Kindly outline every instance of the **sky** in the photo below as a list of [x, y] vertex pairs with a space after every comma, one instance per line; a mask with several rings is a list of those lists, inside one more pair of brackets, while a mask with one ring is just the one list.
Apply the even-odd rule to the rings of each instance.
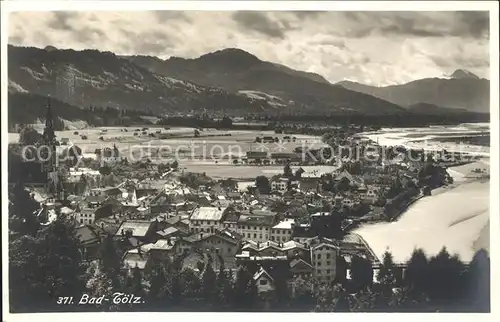
[[447, 75], [458, 69], [467, 69], [480, 77], [489, 78], [489, 15], [488, 11], [434, 12], [420, 12], [402, 11], [398, 12], [350, 11], [339, 12], [313, 11], [276, 11], [272, 12], [254, 11], [140, 11], [127, 12], [108, 11], [48, 11], [44, 12], [10, 12], [8, 25], [9, 43], [14, 45], [42, 47], [49, 45], [59, 48], [86, 49], [97, 49], [123, 55], [135, 54], [157, 56], [165, 59], [171, 56], [192, 58], [224, 48], [235, 47], [249, 52], [264, 60], [280, 63], [295, 69], [318, 73], [333, 83], [344, 80], [349, 80], [371, 85], [381, 86], [404, 83], [417, 79]]

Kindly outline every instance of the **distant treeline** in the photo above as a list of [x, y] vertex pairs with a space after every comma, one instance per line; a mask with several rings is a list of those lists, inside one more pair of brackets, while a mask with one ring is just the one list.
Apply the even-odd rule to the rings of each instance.
[[446, 114], [427, 114], [419, 113], [406, 112], [398, 114], [389, 114], [385, 115], [375, 114], [357, 114], [353, 113], [347, 114], [332, 114], [288, 115], [249, 115], [245, 119], [251, 121], [286, 122], [292, 122], [307, 123], [312, 122], [326, 124], [350, 124], [389, 127], [415, 127], [433, 125], [450, 125], [463, 123], [486, 122], [490, 122], [490, 115], [486, 114], [471, 112], [454, 113]]

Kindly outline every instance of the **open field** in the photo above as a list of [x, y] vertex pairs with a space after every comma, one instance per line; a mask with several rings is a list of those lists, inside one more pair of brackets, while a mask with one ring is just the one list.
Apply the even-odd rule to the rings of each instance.
[[[173, 137], [165, 139], [159, 139], [142, 134], [142, 131], [134, 131], [140, 127], [129, 127], [125, 133], [121, 127], [101, 127], [78, 130], [76, 135], [74, 130], [68, 131], [56, 131], [57, 139], [67, 138], [73, 144], [81, 148], [84, 157], [95, 158], [95, 149], [110, 148], [114, 145], [119, 149], [122, 156], [126, 156], [130, 160], [151, 159], [153, 163], [171, 162], [177, 158], [180, 167], [191, 172], [203, 172], [215, 178], [254, 178], [260, 175], [272, 176], [282, 172], [284, 166], [278, 165], [260, 166], [234, 165], [231, 161], [245, 156], [247, 151], [286, 152], [291, 152], [298, 147], [312, 147], [316, 148], [325, 146], [318, 137], [303, 135], [288, 135], [297, 138], [295, 142], [266, 143], [255, 143], [255, 138], [267, 136], [283, 138], [286, 134], [276, 134], [272, 131], [221, 130], [207, 129], [202, 130], [199, 137], [194, 137], [194, 129], [185, 127], [165, 129], [161, 127], [150, 127], [146, 133], [155, 133], [160, 130], [162, 134], [168, 134]], [[16, 143], [19, 139], [19, 133], [9, 133], [9, 143]], [[80, 135], [85, 135], [88, 139], [82, 139]], [[330, 170], [331, 167], [327, 167], [324, 171]], [[37, 131], [42, 132], [42, 127]], [[139, 133], [135, 137], [134, 133]], [[314, 167], [320, 169], [323, 167]]]

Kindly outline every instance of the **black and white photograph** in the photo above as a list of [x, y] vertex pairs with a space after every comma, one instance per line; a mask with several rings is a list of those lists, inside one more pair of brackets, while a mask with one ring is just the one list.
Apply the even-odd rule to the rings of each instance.
[[499, 242], [498, 183], [498, 1], [357, 2], [301, 1], [50, 1], [3, 1], [2, 6], [2, 160], [3, 320], [9, 322], [26, 313], [82, 314], [91, 312], [150, 313], [188, 312], [389, 313], [491, 313], [494, 309], [494, 265]]

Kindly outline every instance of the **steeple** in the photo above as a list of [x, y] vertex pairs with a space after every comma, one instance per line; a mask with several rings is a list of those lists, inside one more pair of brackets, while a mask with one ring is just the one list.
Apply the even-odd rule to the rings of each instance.
[[45, 126], [43, 134], [43, 138], [46, 144], [49, 144], [54, 143], [55, 139], [55, 135], [53, 125], [53, 118], [51, 108], [50, 98], [48, 98], [47, 105], [47, 110], [45, 120]]

